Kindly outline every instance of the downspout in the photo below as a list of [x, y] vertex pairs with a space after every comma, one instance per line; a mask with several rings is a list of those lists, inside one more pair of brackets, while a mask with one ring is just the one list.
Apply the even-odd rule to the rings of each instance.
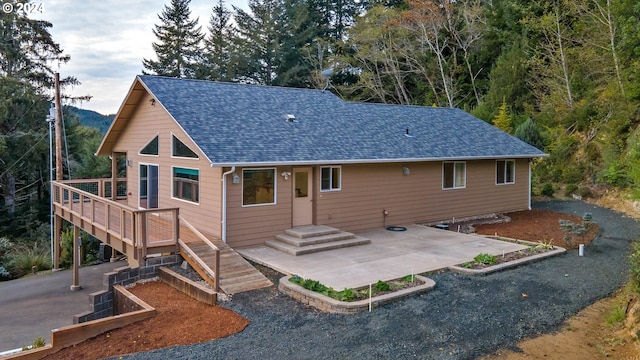
[[222, 225], [222, 235], [221, 233], [222, 240], [225, 244], [227, 241], [226, 237], [227, 229], [227, 220], [226, 222], [227, 214], [227, 185], [226, 176], [231, 174], [235, 172], [236, 167], [232, 166], [230, 170], [222, 174], [222, 186], [223, 184], [222, 193], [222, 221], [221, 219]]
[[528, 209], [531, 210], [532, 208], [532, 199], [531, 195], [532, 191], [532, 180], [531, 163], [532, 159], [529, 159], [528, 164], [529, 179], [529, 183], [528, 190], [529, 188], [528, 197]]

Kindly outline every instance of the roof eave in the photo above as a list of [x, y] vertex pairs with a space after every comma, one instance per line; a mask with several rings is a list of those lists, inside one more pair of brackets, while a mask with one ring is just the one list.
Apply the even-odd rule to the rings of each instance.
[[211, 163], [211, 167], [228, 167], [235, 166], [239, 167], [272, 166], [286, 166], [309, 165], [327, 165], [350, 164], [363, 164], [386, 163], [411, 162], [456, 161], [486, 160], [497, 159], [527, 159], [548, 157], [549, 155], [545, 153], [535, 155], [531, 154], [492, 156], [478, 156], [456, 157], [411, 158], [370, 159], [327, 160], [312, 160], [290, 161], [274, 161], [252, 162], [227, 162]]

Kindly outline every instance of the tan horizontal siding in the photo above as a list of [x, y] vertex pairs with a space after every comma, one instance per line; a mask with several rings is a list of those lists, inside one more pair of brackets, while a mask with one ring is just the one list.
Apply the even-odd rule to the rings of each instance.
[[278, 167], [275, 172], [276, 190], [276, 204], [244, 207], [242, 205], [242, 168], [237, 168], [236, 173], [240, 178], [240, 184], [228, 183], [227, 214], [227, 243], [232, 247], [244, 247], [262, 244], [292, 226], [291, 202], [292, 198], [292, 178], [285, 180], [280, 174], [284, 171], [292, 172], [290, 167]]
[[[455, 217], [465, 217], [497, 212], [506, 212], [528, 208], [528, 164], [526, 160], [516, 161], [516, 183], [512, 185], [495, 185], [495, 160], [469, 161], [466, 166], [467, 177], [466, 189], [442, 190], [442, 162], [395, 164], [348, 165], [342, 166], [342, 190], [335, 192], [318, 192], [317, 210], [316, 215], [317, 223], [337, 227], [347, 231], [360, 231], [385, 225], [445, 220]], [[404, 175], [401, 168], [406, 165], [410, 170], [410, 175]], [[382, 210], [386, 210], [390, 213], [385, 220]]]
[[[151, 98], [148, 94], [140, 100], [138, 107], [132, 115], [114, 147], [114, 152], [127, 152], [127, 158], [132, 160], [132, 166], [127, 167], [127, 189], [130, 194], [128, 204], [134, 207], [139, 207], [139, 164], [159, 165], [159, 207], [180, 207], [180, 214], [201, 231], [220, 237], [221, 233], [221, 169], [211, 167], [205, 156], [201, 153], [179, 126], [158, 103], [153, 106], [148, 102]], [[179, 167], [195, 169], [199, 170], [199, 187], [200, 195], [198, 204], [172, 198], [172, 167]], [[171, 150], [172, 133], [199, 155], [199, 159], [187, 159], [171, 157]], [[157, 135], [159, 136], [159, 156], [154, 156], [139, 155], [139, 151]]]

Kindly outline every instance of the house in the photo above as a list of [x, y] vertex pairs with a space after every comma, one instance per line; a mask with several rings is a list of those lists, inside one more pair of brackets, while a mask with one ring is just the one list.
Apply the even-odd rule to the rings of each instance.
[[420, 222], [430, 222], [531, 208], [531, 160], [547, 154], [458, 109], [347, 102], [328, 91], [262, 86], [147, 76], [138, 76], [133, 83], [96, 154], [126, 159], [126, 203], [133, 208], [179, 208], [179, 213], [201, 232], [237, 248], [260, 245], [287, 229], [307, 224], [326, 225], [352, 232], [384, 226]]

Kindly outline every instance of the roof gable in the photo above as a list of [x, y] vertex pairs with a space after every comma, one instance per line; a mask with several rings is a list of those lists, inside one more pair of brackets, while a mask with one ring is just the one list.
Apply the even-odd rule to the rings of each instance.
[[140, 76], [136, 79], [154, 96], [207, 156], [214, 166], [259, 164], [332, 163], [491, 158], [546, 156], [543, 152], [458, 109], [346, 102], [327, 91], [180, 79], [155, 76]]

